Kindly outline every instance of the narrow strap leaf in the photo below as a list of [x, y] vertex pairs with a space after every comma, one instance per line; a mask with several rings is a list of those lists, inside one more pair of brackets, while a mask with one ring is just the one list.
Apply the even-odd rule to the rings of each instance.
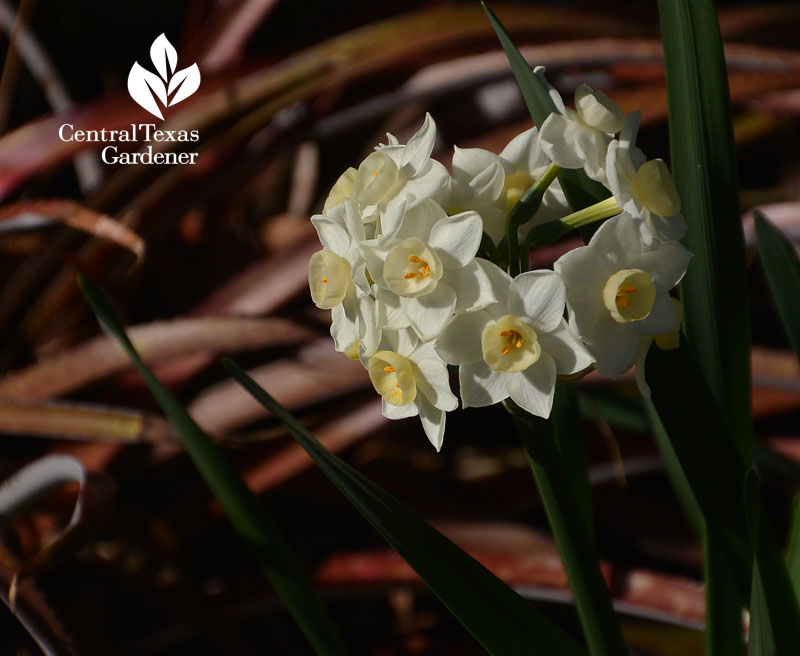
[[450, 611], [489, 653], [497, 656], [576, 655], [585, 653], [573, 640], [527, 603], [509, 587], [398, 500], [327, 450], [287, 411], [230, 359], [223, 357], [223, 365], [233, 378], [282, 423], [323, 472], [377, 531], [409, 564]]
[[[625, 655], [627, 652], [613, 608], [609, 591], [601, 572], [594, 541], [585, 517], [585, 509], [577, 498], [575, 490], [580, 488], [572, 481], [563, 461], [549, 421], [533, 416], [518, 407], [509, 406], [513, 416], [541, 497], [549, 522], [567, 573], [590, 654], [597, 656]], [[560, 428], [565, 428], [562, 421]]]
[[739, 212], [736, 161], [726, 67], [717, 18], [712, 0], [658, 0], [664, 48], [668, 97], [671, 167], [689, 229], [683, 243], [695, 255], [681, 285], [681, 298], [684, 310], [684, 331], [696, 354], [701, 371], [718, 402], [745, 463], [750, 463], [752, 445], [750, 404], [750, 322], [744, 239]]
[[[523, 97], [535, 124], [541, 126], [549, 114], [556, 111], [556, 107], [545, 88], [512, 41], [505, 27], [487, 4], [482, 1], [482, 5], [488, 16], [506, 54]], [[562, 170], [557, 177], [573, 211], [582, 209], [608, 197], [609, 193], [602, 185], [588, 178], [583, 170]]]
[[252, 548], [262, 569], [289, 612], [316, 652], [322, 656], [343, 656], [348, 653], [336, 629], [318, 598], [312, 584], [294, 555], [280, 528], [248, 488], [233, 464], [192, 419], [178, 401], [158, 380], [140, 358], [111, 307], [98, 289], [81, 275], [77, 283], [103, 326], [117, 338], [142, 376], [166, 415], [178, 431], [186, 449], [200, 473], [236, 529], [247, 541]]
[[789, 577], [784, 559], [767, 518], [761, 511], [759, 483], [756, 471], [751, 469], [747, 474], [744, 485], [744, 502], [748, 528], [755, 557], [754, 568], [751, 621], [751, 631], [757, 638], [757, 642], [763, 654], [788, 654], [796, 652], [800, 641], [800, 608]]
[[771, 294], [790, 342], [800, 359], [800, 259], [790, 241], [757, 210], [755, 216], [756, 235], [761, 265], [765, 273]]

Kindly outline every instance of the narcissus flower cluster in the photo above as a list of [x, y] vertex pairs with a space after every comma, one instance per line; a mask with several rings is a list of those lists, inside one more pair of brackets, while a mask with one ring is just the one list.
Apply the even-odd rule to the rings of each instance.
[[[309, 285], [314, 304], [331, 312], [335, 349], [362, 363], [383, 403], [383, 415], [392, 419], [418, 416], [431, 443], [441, 449], [447, 412], [458, 408], [447, 364], [457, 366], [462, 407], [488, 406], [509, 399], [530, 414], [549, 417], [557, 379], [574, 379], [593, 369], [612, 379], [635, 367], [641, 392], [650, 395], [644, 376], [644, 358], [654, 340], [661, 348], [676, 348], [681, 304], [669, 294], [685, 274], [691, 255], [679, 242], [686, 230], [678, 195], [666, 164], [660, 159], [648, 160], [635, 143], [641, 117], [640, 111], [627, 115], [602, 92], [581, 84], [574, 93], [575, 110], [567, 107], [539, 69], [535, 69], [557, 108], [542, 125], [516, 136], [499, 155], [480, 149], [454, 149], [452, 173], [432, 157], [437, 129], [430, 115], [406, 145], [390, 134], [358, 167], [346, 170], [333, 186], [321, 213], [311, 218], [323, 247], [309, 261]], [[569, 226], [605, 220], [588, 243], [561, 256], [552, 269], [509, 274], [506, 244], [523, 243], [536, 227], [558, 219]], [[555, 174], [563, 169], [580, 169], [608, 190], [609, 199], [573, 214]], [[509, 222], [509, 212], [539, 180], [537, 211], [520, 226]]]

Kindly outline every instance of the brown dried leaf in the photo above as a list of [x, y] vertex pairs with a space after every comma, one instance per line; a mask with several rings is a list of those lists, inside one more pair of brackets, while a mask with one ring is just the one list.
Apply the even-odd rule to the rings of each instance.
[[[145, 361], [150, 363], [187, 355], [223, 353], [270, 346], [302, 343], [316, 333], [289, 320], [273, 318], [263, 319], [228, 317], [206, 317], [160, 321], [132, 327], [128, 332], [135, 346]], [[130, 360], [112, 336], [99, 336], [65, 352], [12, 374], [0, 381], [0, 399], [39, 401], [59, 396], [123, 370], [131, 367]]]
[[99, 238], [113, 242], [133, 253], [139, 262], [145, 253], [145, 242], [140, 236], [113, 218], [84, 207], [73, 201], [62, 199], [45, 199], [41, 200], [27, 200], [11, 205], [0, 207], [0, 229], [4, 232], [9, 232], [15, 229], [27, 229], [31, 227], [44, 227], [50, 222], [60, 221], [73, 228], [93, 235]]

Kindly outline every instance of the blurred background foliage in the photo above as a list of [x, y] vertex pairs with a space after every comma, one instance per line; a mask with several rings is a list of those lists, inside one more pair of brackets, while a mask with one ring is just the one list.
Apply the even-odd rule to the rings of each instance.
[[[435, 156], [448, 164], [454, 144], [499, 150], [530, 121], [490, 24], [476, 2], [336, 3], [289, 0], [191, 0], [170, 3], [27, 0], [3, 3], [3, 74], [0, 91], [0, 479], [45, 454], [70, 454], [92, 475], [82, 483], [60, 487], [4, 533], [0, 557], [3, 597], [13, 571], [54, 539], [69, 519], [80, 490], [97, 488], [99, 501], [85, 510], [83, 538], [19, 591], [20, 615], [0, 611], [0, 653], [39, 654], [28, 632], [49, 635], [62, 654], [307, 654], [309, 649], [197, 474], [143, 383], [113, 340], [101, 334], [74, 281], [81, 272], [110, 292], [142, 357], [185, 404], [196, 421], [230, 452], [252, 490], [264, 498], [316, 582], [355, 654], [481, 654], [479, 647], [338, 494], [276, 422], [226, 376], [217, 356], [228, 352], [329, 447], [425, 517], [566, 628], [579, 636], [564, 574], [511, 421], [499, 407], [451, 413], [443, 453], [433, 452], [416, 421], [386, 422], [363, 369], [332, 350], [326, 314], [313, 307], [307, 293], [307, 259], [320, 246], [309, 220], [342, 170], [358, 163], [389, 130], [405, 141], [429, 110], [440, 128]], [[718, 3], [727, 54], [749, 265], [756, 462], [765, 488], [764, 508], [784, 538], [800, 462], [800, 368], [779, 323], [756, 258], [752, 210], [757, 206], [796, 243], [800, 238], [800, 48], [800, 8], [795, 4]], [[615, 385], [589, 375], [579, 386], [589, 454], [599, 549], [628, 643], [644, 655], [702, 654], [701, 547], [664, 474], [646, 411], [629, 378]], [[530, 63], [547, 65], [549, 77], [566, 98], [580, 81], [605, 90], [626, 112], [643, 109], [642, 148], [668, 160], [666, 93], [656, 3], [577, 2], [493, 5]], [[66, 121], [86, 130], [152, 120], [126, 94], [126, 78], [133, 61], [149, 62], [149, 45], [162, 31], [177, 46], [180, 68], [197, 60], [204, 78], [198, 92], [168, 113], [165, 127], [199, 129], [196, 167], [104, 166], [95, 150], [78, 152], [57, 140], [57, 127]], [[39, 45], [39, 55], [20, 58], [9, 49], [10, 14], [27, 16], [27, 35]], [[534, 265], [545, 268], [577, 242], [573, 237], [534, 253]], [[108, 216], [132, 231], [108, 240]], [[57, 77], [38, 75], [44, 55]], [[41, 219], [35, 230], [19, 214]]]

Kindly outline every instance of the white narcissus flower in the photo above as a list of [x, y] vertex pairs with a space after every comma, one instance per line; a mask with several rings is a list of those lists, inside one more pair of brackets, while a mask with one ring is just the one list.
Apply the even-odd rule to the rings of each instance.
[[409, 331], [384, 331], [381, 347], [371, 358], [362, 358], [374, 387], [382, 398], [382, 414], [389, 419], [398, 419], [419, 416], [426, 435], [437, 451], [441, 449], [445, 428], [446, 412], [457, 409], [458, 401], [450, 389], [448, 369], [430, 342], [421, 342]]
[[591, 366], [593, 358], [564, 321], [565, 287], [559, 275], [552, 271], [535, 271], [524, 273], [512, 279], [495, 265], [492, 276], [499, 302], [481, 310], [457, 316], [435, 342], [437, 350], [447, 363], [458, 365], [462, 403], [465, 408], [491, 405], [510, 397], [516, 404], [532, 414], [546, 418], [550, 415], [557, 376], [574, 374]]
[[[484, 229], [497, 245], [505, 233], [507, 215], [520, 198], [538, 179], [551, 163], [541, 147], [536, 127], [515, 136], [498, 156], [481, 148], [465, 149], [455, 148], [453, 159], [453, 172], [455, 180], [475, 191], [474, 205], [459, 200], [456, 194], [453, 200], [457, 207], [477, 210], [484, 220]], [[530, 222], [526, 224], [520, 234], [523, 238], [534, 225], [553, 220], [569, 213], [569, 207], [558, 181], [554, 181], [545, 192], [539, 209]]]
[[562, 275], [566, 286], [570, 323], [596, 359], [595, 368], [606, 377], [617, 378], [643, 357], [641, 350], [642, 338], [676, 331], [679, 323], [669, 291], [683, 278], [692, 254], [679, 243], [671, 240], [646, 250], [641, 241], [636, 219], [623, 213], [602, 225], [587, 245], [570, 251], [557, 260], [553, 268]]
[[678, 241], [685, 235], [687, 228], [684, 218], [680, 213], [681, 202], [670, 172], [663, 160], [659, 159], [647, 161], [645, 155], [634, 145], [641, 121], [641, 110], [629, 114], [619, 139], [609, 143], [606, 160], [606, 170], [608, 186], [617, 202], [622, 209], [638, 220], [642, 240], [647, 247], [666, 241]]
[[364, 222], [375, 224], [390, 203], [404, 203], [410, 208], [427, 198], [440, 197], [445, 193], [449, 176], [445, 167], [439, 162], [430, 158], [436, 140], [436, 127], [431, 115], [427, 114], [422, 126], [406, 145], [399, 144], [393, 136], [389, 135], [389, 145], [379, 145], [356, 169], [350, 168], [337, 180], [324, 205], [328, 210], [350, 197], [356, 204]]
[[562, 168], [573, 169], [583, 168], [589, 177], [605, 183], [606, 152], [613, 135], [621, 130], [625, 121], [624, 112], [603, 91], [595, 91], [586, 84], [581, 84], [575, 91], [575, 110], [565, 107], [559, 95], [544, 77], [544, 67], [537, 67], [534, 71], [546, 86], [560, 113], [553, 112], [542, 124], [539, 134], [542, 149], [553, 162]]
[[645, 365], [647, 354], [653, 342], [662, 350], [672, 350], [678, 348], [680, 344], [680, 323], [682, 319], [682, 306], [679, 300], [675, 298], [671, 298], [678, 325], [673, 331], [658, 335], [641, 337], [635, 360], [635, 380], [638, 388], [643, 397], [647, 399], [651, 398], [651, 391], [645, 377]]
[[423, 340], [429, 341], [438, 335], [454, 314], [482, 308], [496, 300], [486, 271], [489, 262], [475, 258], [482, 237], [482, 223], [478, 214], [472, 211], [449, 216], [435, 201], [427, 200], [409, 212], [399, 209], [396, 220], [389, 213], [382, 238], [361, 243], [360, 248], [370, 276], [379, 288], [377, 294], [379, 327], [395, 329], [412, 327]]
[[330, 216], [316, 215], [311, 219], [324, 249], [313, 254], [309, 261], [309, 286], [313, 302], [321, 309], [330, 309], [332, 313], [331, 335], [334, 339], [336, 350], [347, 354], [357, 360], [359, 346], [368, 354], [374, 353], [380, 340], [380, 331], [377, 326], [375, 302], [370, 295], [371, 287], [366, 275], [366, 267], [357, 245], [365, 238], [365, 227], [353, 203], [349, 199], [329, 211]]

